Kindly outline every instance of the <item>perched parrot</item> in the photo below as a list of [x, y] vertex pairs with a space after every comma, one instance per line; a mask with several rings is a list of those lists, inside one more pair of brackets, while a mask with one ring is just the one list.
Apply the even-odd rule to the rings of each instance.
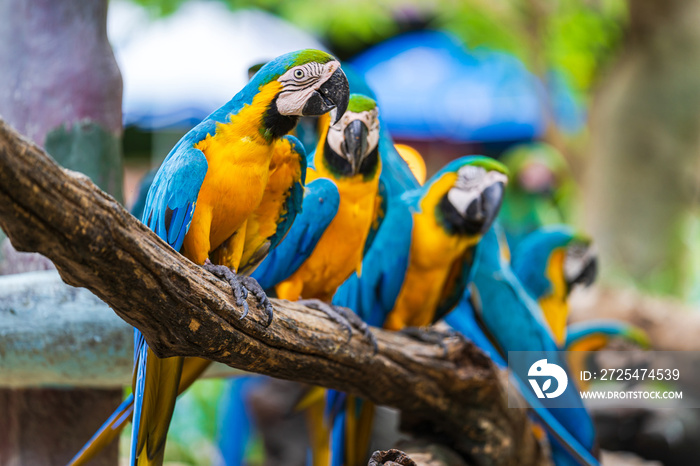
[[[361, 94], [351, 94], [347, 111], [337, 123], [331, 124], [330, 118], [321, 116], [320, 120], [324, 125], [316, 150], [310, 160], [302, 211], [285, 239], [260, 265], [253, 274], [263, 288], [275, 290], [277, 297], [290, 300], [304, 299], [305, 304], [321, 310], [345, 326], [349, 318], [370, 337], [367, 326], [352, 313], [331, 306], [331, 300], [337, 288], [355, 271], [360, 269], [366, 240], [376, 215], [379, 180], [381, 171], [379, 111], [374, 100]], [[311, 428], [313, 438], [321, 438], [316, 427]], [[318, 465], [328, 461], [316, 459]]]
[[[564, 350], [569, 351], [567, 359], [572, 372], [576, 374], [586, 369], [586, 356], [592, 352], [604, 349], [614, 340], [622, 340], [642, 349], [651, 349], [650, 339], [644, 330], [626, 322], [610, 319], [597, 319], [570, 324], [567, 328], [567, 336]], [[579, 378], [574, 378], [578, 383], [580, 391], [589, 389], [589, 384]]]
[[[393, 197], [402, 195], [406, 191], [416, 189], [422, 184], [418, 179], [416, 172], [420, 175], [421, 167], [425, 168], [425, 163], [419, 153], [414, 151], [405, 157], [400, 153], [389, 132], [387, 125], [383, 123], [381, 113], [379, 119], [380, 134], [379, 143], [379, 149], [382, 165], [382, 172], [380, 176], [377, 203], [376, 215], [365, 245], [365, 252], [367, 251], [378, 231], [383, 220], [388, 213], [389, 201]], [[343, 66], [348, 78], [351, 91], [364, 94], [376, 100], [376, 95], [364, 78], [349, 65], [344, 64]]]
[[[322, 302], [306, 303], [317, 308], [329, 302], [338, 285], [359, 268], [363, 250], [366, 250], [386, 213], [386, 203], [389, 190], [396, 195], [419, 186], [407, 164], [399, 155], [388, 132], [381, 126], [381, 115], [372, 99], [361, 93], [373, 93], [359, 76], [346, 70], [352, 93], [347, 113], [337, 125], [329, 127], [328, 118], [319, 118], [317, 150], [309, 156], [309, 175], [302, 215], [298, 217], [288, 237], [260, 266], [253, 275], [265, 289], [276, 288], [277, 296], [290, 299], [317, 298]], [[310, 390], [297, 406], [298, 410], [305, 412], [309, 421], [315, 464], [327, 465], [328, 447], [323, 425], [323, 395], [325, 390], [319, 387]], [[333, 161], [348, 160], [358, 160], [346, 165], [348, 169], [366, 159], [365, 168], [357, 167], [364, 176], [351, 176], [333, 169]], [[373, 172], [367, 162], [377, 163], [378, 170]], [[342, 218], [348, 218], [352, 211], [355, 218], [348, 224]], [[232, 420], [224, 422], [230, 426], [235, 425], [243, 420]], [[344, 313], [335, 320], [356, 315]], [[232, 387], [232, 397], [239, 393]], [[368, 337], [366, 326], [359, 322]], [[333, 310], [326, 308], [326, 314]], [[379, 160], [374, 160], [378, 152]]]
[[375, 216], [376, 199], [382, 165], [379, 153], [379, 130], [378, 109], [374, 100], [359, 94], [352, 94], [345, 114], [333, 125], [328, 117], [322, 117], [325, 126], [307, 172], [307, 184], [302, 210], [284, 241], [263, 261], [253, 274], [264, 289], [274, 288], [279, 298], [292, 300], [305, 299], [316, 299], [329, 304], [335, 292], [353, 271], [359, 270], [362, 260], [363, 247]]
[[568, 316], [568, 296], [576, 285], [589, 286], [595, 279], [597, 271], [596, 257], [591, 245], [590, 239], [579, 234], [572, 228], [561, 224], [543, 227], [524, 237], [513, 251], [511, 262], [512, 270], [526, 290], [538, 303], [559, 347], [563, 347], [566, 339], [566, 328]]
[[[547, 351], [549, 362], [560, 366], [566, 370], [568, 366], [562, 355], [542, 311], [535, 300], [521, 283], [511, 267], [505, 237], [499, 225], [495, 224], [484, 236], [477, 250], [473, 268], [473, 288], [460, 302], [456, 309], [444, 319], [448, 324], [478, 345], [502, 367], [506, 366], [508, 351]], [[571, 408], [548, 410], [542, 407], [538, 399], [534, 397], [527, 382], [512, 376], [535, 414], [546, 426], [550, 437], [555, 464], [559, 466], [566, 464], [599, 464], [592, 453], [596, 450], [594, 426], [573, 384], [569, 384], [563, 394], [558, 399]]]
[[[474, 248], [497, 214], [507, 179], [504, 167], [488, 157], [471, 156], [453, 161], [431, 178], [424, 186], [390, 199], [387, 214], [363, 261], [361, 275], [353, 275], [337, 292], [333, 303], [354, 309], [368, 324], [392, 330], [401, 330], [410, 327], [425, 327], [440, 319], [456, 305], [466, 286], [472, 261]], [[373, 404], [330, 390], [327, 396], [327, 422], [333, 425], [331, 444], [332, 464], [358, 465], [364, 462], [373, 414]]]
[[[249, 220], [246, 232], [248, 244], [255, 241], [255, 247], [243, 248], [247, 251], [261, 251], [273, 248], [287, 232], [294, 218], [300, 210], [306, 169], [306, 151], [293, 136], [283, 136], [276, 145], [270, 164], [270, 175], [260, 204]], [[77, 466], [85, 464], [115, 439], [131, 419], [134, 397], [131, 393], [70, 462], [68, 466]], [[211, 361], [198, 358], [185, 358], [179, 385], [178, 394], [184, 392], [205, 370], [210, 365]], [[142, 214], [146, 196], [155, 175], [155, 171], [145, 175], [141, 183], [137, 200], [132, 209], [133, 214]], [[268, 233], [257, 231], [253, 235], [247, 232], [256, 227], [260, 220], [268, 220]], [[263, 215], [264, 212], [270, 213], [277, 209], [276, 215]], [[244, 259], [243, 263], [252, 262]], [[277, 218], [276, 222], [271, 221]]]
[[[250, 271], [288, 228], [299, 208], [298, 189], [293, 186], [302, 180], [304, 155], [299, 142], [287, 135], [302, 115], [322, 115], [335, 108], [338, 120], [347, 107], [349, 92], [348, 83], [337, 59], [324, 52], [309, 49], [283, 55], [263, 66], [246, 86], [230, 101], [214, 112], [184, 136], [169, 153], [155, 177], [147, 196], [142, 220], [174, 249], [231, 285], [237, 304], [248, 310], [246, 299], [249, 292], [254, 294], [271, 319], [273, 311], [262, 289], [255, 280], [239, 272]], [[182, 385], [183, 358], [158, 358], [149, 348], [140, 332], [135, 330], [135, 359], [133, 425], [131, 448], [131, 464], [162, 464], [166, 437], [176, 398]], [[271, 170], [276, 168], [287, 180], [276, 186], [269, 185]], [[262, 203], [268, 184], [272, 192], [286, 199]], [[285, 161], [275, 168], [273, 161], [275, 154], [287, 154]], [[195, 372], [208, 364], [194, 360]], [[249, 227], [248, 222], [255, 212], [259, 215]], [[246, 250], [247, 245], [257, 250]]]

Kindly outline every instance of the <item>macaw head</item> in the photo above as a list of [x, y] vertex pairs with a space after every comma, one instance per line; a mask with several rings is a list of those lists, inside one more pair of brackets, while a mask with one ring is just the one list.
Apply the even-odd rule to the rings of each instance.
[[380, 132], [377, 106], [374, 100], [362, 94], [351, 94], [347, 111], [339, 118], [333, 113], [337, 114], [338, 110], [334, 110], [329, 114], [336, 121], [329, 125], [325, 140], [323, 151], [324, 162], [330, 170], [343, 176], [353, 176], [358, 174], [369, 175], [376, 172], [379, 163], [378, 146]]
[[593, 246], [590, 239], [582, 236], [576, 236], [568, 245], [565, 250], [563, 264], [563, 275], [569, 294], [573, 288], [579, 285], [586, 287], [591, 285], [594, 282], [597, 275], [597, 257]]
[[456, 174], [451, 185], [443, 196], [438, 205], [442, 219], [451, 231], [460, 234], [471, 236], [481, 236], [489, 229], [496, 217], [500, 208], [508, 178], [506, 169], [502, 164], [488, 157], [480, 156], [470, 156], [461, 158], [451, 163], [437, 174], [436, 177], [443, 173], [451, 171]]
[[527, 291], [539, 304], [557, 342], [563, 345], [568, 317], [568, 296], [577, 285], [588, 286], [594, 281], [597, 270], [596, 256], [590, 239], [578, 233], [570, 227], [563, 225], [554, 225], [541, 228], [525, 237], [514, 252], [512, 260], [512, 269]]
[[597, 263], [595, 251], [589, 238], [581, 234], [571, 227], [564, 225], [553, 225], [538, 229], [524, 238], [519, 244], [513, 255], [512, 262], [512, 268], [527, 290], [537, 300], [554, 293], [559, 290], [558, 294], [564, 298], [578, 285], [589, 286], [595, 279], [597, 271]]
[[310, 116], [318, 116], [326, 113], [333, 109], [337, 109], [338, 119], [346, 111], [349, 97], [349, 87], [347, 79], [340, 67], [340, 62], [328, 53], [312, 49], [306, 49], [283, 55], [267, 63], [258, 70], [251, 80], [251, 84], [254, 89], [262, 91], [264, 87], [273, 83], [276, 94], [272, 100], [271, 107], [265, 118], [272, 119], [281, 116], [289, 117]]

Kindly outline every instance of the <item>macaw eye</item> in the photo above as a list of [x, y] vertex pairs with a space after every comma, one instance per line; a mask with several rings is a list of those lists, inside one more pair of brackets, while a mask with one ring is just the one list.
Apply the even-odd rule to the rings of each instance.
[[298, 70], [295, 70], [294, 75], [295, 78], [300, 79], [304, 77], [304, 71], [300, 69], [296, 69]]

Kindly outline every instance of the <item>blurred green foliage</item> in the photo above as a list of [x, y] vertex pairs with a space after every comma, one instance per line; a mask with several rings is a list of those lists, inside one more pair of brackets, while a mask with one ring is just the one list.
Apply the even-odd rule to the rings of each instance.
[[[600, 70], [608, 63], [619, 47], [627, 19], [627, 4], [625, 0], [328, 0], [320, 2], [315, 0], [221, 0], [233, 9], [246, 8], [260, 8], [286, 19], [300, 27], [317, 35], [329, 45], [341, 58], [346, 59], [372, 45], [404, 31], [426, 28], [448, 30], [458, 36], [470, 47], [486, 47], [511, 53], [520, 58], [538, 75], [552, 69], [564, 72], [574, 89], [584, 94], [590, 90]], [[176, 10], [185, 0], [134, 0], [147, 8], [155, 16], [168, 15]]]
[[[208, 466], [222, 463], [221, 455], [216, 443], [218, 422], [219, 404], [225, 388], [225, 379], [205, 379], [198, 381], [182, 395], [178, 399], [168, 434], [168, 441], [166, 445], [165, 460], [165, 466], [186, 465]], [[131, 436], [131, 423], [120, 436], [120, 458], [124, 460], [129, 458], [129, 448]]]
[[580, 92], [589, 92], [601, 67], [607, 64], [618, 48], [622, 39], [624, 26], [627, 20], [627, 9], [625, 0], [500, 0], [496, 1], [480, 0], [468, 0], [461, 2], [444, 2], [433, 24], [438, 27], [447, 29], [463, 39], [469, 47], [483, 46], [512, 53], [521, 59], [538, 75], [552, 69], [564, 72], [573, 87]]

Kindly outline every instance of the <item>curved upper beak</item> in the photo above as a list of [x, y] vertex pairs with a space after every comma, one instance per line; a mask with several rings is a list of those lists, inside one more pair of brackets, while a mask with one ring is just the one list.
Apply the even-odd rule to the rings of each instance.
[[304, 106], [302, 113], [305, 116], [316, 116], [324, 114], [335, 108], [337, 113], [333, 124], [338, 122], [347, 109], [350, 94], [348, 81], [344, 73], [341, 68], [337, 68], [330, 78], [323, 83], [318, 90], [313, 93]]
[[576, 285], [582, 285], [586, 287], [590, 286], [595, 281], [597, 274], [597, 259], [594, 255], [590, 255], [588, 259], [578, 276], [568, 282], [569, 289], [571, 289]]
[[368, 140], [369, 130], [362, 120], [352, 120], [346, 127], [344, 131], [343, 146], [343, 150], [346, 154], [348, 161], [351, 165], [353, 173], [356, 173], [366, 152], [368, 145]]
[[467, 231], [472, 234], [483, 234], [490, 228], [500, 209], [506, 184], [502, 181], [495, 181], [484, 189], [481, 194], [469, 204], [464, 214]]

